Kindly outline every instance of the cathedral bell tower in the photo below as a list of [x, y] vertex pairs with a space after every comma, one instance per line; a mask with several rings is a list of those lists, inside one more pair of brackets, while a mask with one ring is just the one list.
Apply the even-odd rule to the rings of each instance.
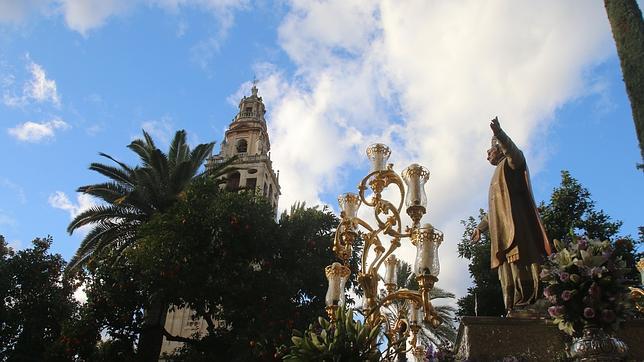
[[[258, 89], [254, 83], [251, 96], [241, 98], [239, 105], [239, 111], [230, 124], [222, 143], [220, 153], [209, 159], [206, 168], [211, 169], [235, 156], [238, 158], [231, 164], [229, 172], [224, 172], [226, 180], [225, 188], [232, 191], [243, 188], [256, 190], [269, 200], [276, 212], [280, 191], [278, 175], [274, 172], [270, 158], [270, 144], [264, 115], [266, 113], [262, 98], [258, 96]], [[193, 311], [188, 308], [169, 309], [166, 319], [165, 328], [172, 335], [183, 337], [189, 337], [196, 333], [203, 335], [207, 334], [207, 325], [203, 319], [193, 320]], [[178, 348], [182, 347], [183, 342], [169, 341], [164, 337], [161, 352], [171, 354]], [[231, 328], [225, 320], [216, 320], [215, 324], [216, 328], [223, 329]]]
[[270, 158], [270, 146], [265, 117], [266, 110], [261, 97], [258, 96], [258, 89], [254, 83], [250, 95], [241, 99], [239, 105], [239, 111], [230, 124], [223, 140], [220, 153], [209, 160], [208, 167], [214, 167], [218, 164], [222, 163], [234, 156], [238, 156], [236, 160], [231, 166], [230, 172], [226, 173], [226, 182], [225, 189], [234, 190], [242, 188], [256, 190], [268, 199], [276, 211], [280, 193], [278, 174], [274, 172]]

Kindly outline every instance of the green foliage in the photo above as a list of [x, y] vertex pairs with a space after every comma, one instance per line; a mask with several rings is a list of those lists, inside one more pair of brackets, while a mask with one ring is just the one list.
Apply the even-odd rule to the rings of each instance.
[[[289, 339], [292, 328], [302, 328], [325, 307], [323, 297], [326, 290], [326, 280], [323, 269], [332, 258], [331, 246], [334, 228], [339, 221], [329, 210], [300, 207], [281, 217], [279, 223], [275, 222], [274, 212], [268, 200], [251, 192], [234, 192], [220, 191], [214, 179], [202, 178], [194, 181], [177, 203], [165, 212], [156, 215], [140, 229], [135, 248], [127, 251], [123, 256], [139, 268], [138, 275], [144, 294], [153, 293], [176, 308], [189, 308], [208, 325], [206, 336], [194, 336], [173, 360], [209, 360], [213, 356], [219, 359], [230, 360], [271, 359]], [[229, 328], [218, 328], [214, 320], [225, 320]]]
[[15, 252], [8, 247], [3, 237], [0, 234], [0, 317], [0, 360], [27, 361], [55, 360], [66, 357], [59, 347], [59, 342], [65, 321], [70, 318], [77, 305], [73, 298], [73, 292], [76, 285], [68, 280], [62, 278], [65, 262], [59, 254], [50, 255], [49, 250], [52, 243], [52, 237], [33, 239], [31, 248]]
[[107, 247], [116, 249], [114, 256], [118, 257], [123, 250], [130, 246], [138, 227], [145, 222], [155, 213], [164, 211], [180, 198], [181, 194], [190, 182], [198, 173], [199, 169], [214, 147], [214, 143], [200, 144], [192, 151], [186, 142], [186, 132], [182, 130], [176, 133], [167, 155], [157, 148], [149, 134], [143, 131], [144, 139], [136, 139], [127, 147], [139, 156], [141, 165], [133, 168], [103, 153], [99, 154], [115, 163], [118, 167], [93, 162], [89, 168], [107, 177], [107, 182], [79, 187], [77, 191], [99, 198], [107, 204], [95, 206], [77, 215], [67, 228], [70, 233], [85, 225], [92, 225], [92, 229], [83, 240], [75, 255], [70, 262], [70, 270], [83, 265], [98, 252]]
[[[167, 154], [158, 149], [149, 134], [143, 131], [144, 139], [137, 139], [131, 142], [128, 148], [138, 155], [141, 164], [135, 167], [129, 166], [104, 153], [99, 154], [114, 162], [118, 167], [93, 162], [89, 168], [109, 178], [107, 182], [79, 187], [78, 191], [98, 198], [107, 204], [95, 206], [81, 213], [74, 218], [68, 227], [70, 233], [84, 225], [91, 225], [92, 229], [85, 237], [76, 253], [70, 262], [69, 272], [75, 272], [92, 262], [105, 262], [97, 257], [109, 258], [109, 262], [113, 263], [120, 260], [124, 252], [132, 247], [140, 226], [146, 223], [155, 214], [162, 213], [183, 197], [184, 190], [197, 175], [203, 163], [212, 152], [214, 143], [201, 144], [191, 150], [186, 141], [186, 132], [182, 130], [176, 133]], [[151, 293], [143, 307], [146, 311], [139, 337], [139, 359], [152, 361], [157, 359], [162, 341], [162, 332], [167, 304]]]
[[294, 329], [292, 340], [293, 344], [290, 348], [289, 353], [283, 359], [287, 361], [379, 361], [381, 356], [378, 340], [381, 325], [370, 326], [354, 320], [352, 310], [341, 307], [336, 310], [336, 322], [332, 323], [323, 317], [319, 317], [317, 323], [309, 325], [308, 329], [303, 333]]
[[490, 268], [490, 245], [489, 232], [481, 233], [481, 240], [477, 243], [472, 243], [470, 240], [471, 233], [478, 224], [485, 214], [481, 208], [477, 219], [471, 216], [467, 219], [461, 221], [465, 228], [461, 240], [458, 244], [458, 256], [470, 260], [469, 269], [470, 276], [473, 280], [473, 286], [468, 288], [468, 294], [457, 301], [458, 307], [457, 315], [462, 316], [471, 316], [475, 315], [484, 316], [502, 316], [505, 312], [505, 307], [503, 303], [502, 292], [498, 277], [497, 271]]
[[592, 199], [590, 192], [571, 176], [569, 172], [564, 170], [560, 173], [562, 177], [560, 186], [554, 189], [548, 204], [542, 202], [539, 206], [540, 214], [550, 240], [554, 239], [571, 241], [571, 235], [576, 234], [586, 235], [588, 238], [604, 240], [610, 239], [616, 235], [622, 225], [622, 221], [614, 221], [602, 210], [596, 211], [595, 203]]
[[[161, 299], [180, 308], [188, 307], [197, 312], [197, 316], [205, 318], [209, 325], [208, 332], [215, 336], [229, 334], [229, 330], [216, 328], [213, 321], [222, 319], [233, 326], [234, 334], [240, 338], [232, 340], [227, 349], [221, 349], [221, 357], [228, 355], [248, 358], [247, 345], [260, 333], [273, 333], [278, 338], [281, 325], [287, 325], [289, 318], [283, 315], [281, 321], [272, 321], [288, 300], [286, 272], [278, 267], [283, 262], [279, 244], [275, 243], [278, 227], [274, 220], [272, 207], [263, 199], [249, 193], [219, 192], [216, 181], [208, 179], [196, 180], [185, 194], [185, 198], [165, 213], [157, 215], [141, 228], [136, 248], [125, 255], [141, 267], [140, 277], [148, 294], [155, 292]], [[281, 338], [286, 341], [287, 335]]]

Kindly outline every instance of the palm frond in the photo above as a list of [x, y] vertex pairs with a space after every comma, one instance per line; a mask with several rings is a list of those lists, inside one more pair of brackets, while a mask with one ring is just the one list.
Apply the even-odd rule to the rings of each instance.
[[449, 292], [437, 287], [436, 287], [431, 290], [430, 294], [432, 299], [445, 298], [451, 298], [451, 299], [455, 298], [455, 297], [454, 293]]
[[229, 159], [223, 162], [216, 164], [214, 167], [208, 168], [202, 173], [196, 176], [201, 177], [205, 175], [215, 178], [219, 178], [237, 169], [231, 166], [238, 158], [237, 154]]
[[147, 144], [148, 148], [152, 149], [156, 149], [157, 148], [152, 138], [145, 130], [146, 129], [142, 129], [142, 130], [146, 144]]
[[100, 253], [101, 250], [111, 244], [127, 244], [133, 235], [136, 227], [134, 224], [106, 222], [102, 222], [97, 224], [86, 236], [81, 243], [79, 248], [68, 264], [67, 270], [71, 271], [86, 263], [90, 259]]
[[210, 157], [215, 144], [214, 142], [204, 144], [199, 144], [195, 149], [190, 152], [189, 160], [193, 169], [195, 174], [208, 157]]
[[82, 212], [73, 219], [66, 230], [71, 234], [75, 230], [85, 225], [113, 220], [121, 220], [133, 222], [140, 222], [145, 220], [145, 215], [133, 208], [128, 208], [112, 205], [97, 205]]
[[131, 167], [124, 163], [117, 160], [111, 156], [107, 154], [100, 152], [99, 151], [99, 155], [103, 157], [107, 158], [116, 163], [124, 169], [125, 171], [130, 172], [132, 171]]
[[183, 190], [190, 182], [195, 175], [191, 166], [188, 162], [180, 162], [175, 168], [168, 183], [170, 189], [173, 194], [177, 194]]
[[186, 143], [186, 134], [185, 130], [180, 130], [176, 132], [169, 149], [168, 156], [169, 162], [172, 168], [180, 162], [184, 160], [185, 156], [189, 150], [189, 148]]
[[130, 143], [127, 147], [138, 155], [142, 163], [143, 163], [143, 167], [150, 167], [151, 152], [155, 149], [150, 149], [144, 141], [140, 139], [136, 139]]
[[133, 185], [132, 174], [131, 172], [127, 172], [122, 169], [98, 163], [91, 163], [89, 169], [97, 172], [115, 181], [132, 186]]
[[[132, 188], [124, 186], [121, 184], [114, 182], [106, 182], [106, 183], [82, 186], [77, 189], [77, 192], [83, 193], [100, 198], [104, 200], [109, 203], [116, 203], [116, 199], [126, 199], [128, 195], [132, 192]], [[120, 204], [124, 202], [122, 201], [117, 203]]]

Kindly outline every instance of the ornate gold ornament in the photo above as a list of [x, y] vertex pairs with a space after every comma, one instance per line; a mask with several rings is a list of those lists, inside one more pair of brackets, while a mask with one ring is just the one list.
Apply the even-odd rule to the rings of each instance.
[[[420, 323], [424, 322], [436, 328], [443, 322], [432, 306], [430, 292], [438, 280], [439, 268], [438, 248], [443, 240], [443, 234], [429, 223], [421, 225], [420, 221], [427, 211], [427, 199], [424, 187], [429, 178], [430, 172], [424, 167], [414, 163], [402, 171], [402, 178], [393, 170], [393, 164], [387, 164], [391, 151], [386, 145], [377, 143], [367, 147], [366, 153], [372, 164], [370, 173], [362, 179], [358, 186], [358, 193], [347, 193], [338, 197], [341, 214], [341, 221], [336, 232], [333, 245], [333, 252], [342, 262], [342, 273], [348, 278], [350, 272], [347, 266], [357, 239], [363, 240], [363, 245], [360, 266], [357, 275], [358, 283], [364, 294], [363, 309], [367, 324], [383, 323], [390, 347], [395, 341], [396, 336], [403, 335], [405, 339], [412, 333], [412, 351], [420, 353], [424, 349], [416, 343], [416, 335], [420, 328]], [[415, 246], [417, 251], [413, 270], [419, 285], [419, 290], [399, 289], [396, 283], [396, 269], [398, 261], [393, 252], [401, 246], [401, 241], [407, 239]], [[329, 281], [329, 291], [327, 295], [327, 312], [333, 313], [345, 300], [337, 295], [338, 281], [335, 273], [329, 270], [340, 270], [340, 263], [334, 263], [326, 268]], [[400, 316], [390, 321], [380, 312], [380, 308], [398, 300], [410, 302], [409, 314]], [[358, 210], [362, 204], [374, 210], [375, 225], [371, 225], [358, 216]], [[396, 205], [383, 196], [383, 192], [390, 187], [398, 188], [401, 201]], [[386, 289], [386, 295], [378, 296], [378, 285], [381, 278], [378, 272], [384, 266], [384, 285]], [[402, 230], [401, 213], [403, 207], [412, 220], [412, 225]], [[388, 247], [384, 246], [382, 241], [384, 237], [390, 238]], [[367, 190], [372, 191], [367, 197]]]
[[[637, 310], [644, 313], [644, 290], [641, 288], [629, 287], [631, 297]], [[637, 269], [641, 275], [640, 286], [644, 285], [644, 258], [638, 261], [636, 265]]]

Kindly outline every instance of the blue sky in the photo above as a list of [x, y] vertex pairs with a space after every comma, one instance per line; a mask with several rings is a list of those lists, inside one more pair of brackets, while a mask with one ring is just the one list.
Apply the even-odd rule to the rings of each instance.
[[467, 284], [466, 264], [455, 256], [455, 246], [462, 232], [457, 221], [486, 207], [487, 189], [492, 170], [484, 158], [490, 135], [488, 120], [498, 115], [502, 125], [528, 157], [536, 201], [547, 199], [565, 168], [591, 191], [599, 209], [624, 222], [621, 233], [635, 235], [644, 215], [643, 175], [634, 168], [640, 157], [630, 110], [610, 30], [601, 2], [515, 1], [406, 2], [384, 1], [282, 1], [170, 0], [124, 1], [35, 0], [23, 2], [0, 0], [0, 153], [3, 166], [0, 172], [0, 233], [15, 247], [26, 247], [34, 237], [53, 235], [53, 250], [69, 259], [82, 239], [82, 232], [70, 236], [64, 231], [72, 216], [95, 201], [75, 194], [76, 187], [103, 180], [86, 168], [102, 151], [127, 162], [136, 162], [125, 146], [145, 128], [165, 147], [176, 129], [186, 129], [191, 143], [220, 142], [242, 96], [248, 93], [254, 75], [266, 104], [274, 165], [279, 170], [282, 189], [281, 208], [301, 199], [310, 204], [327, 203], [336, 208], [335, 195], [352, 190], [368, 168], [363, 149], [372, 142], [386, 142], [393, 148], [392, 160], [399, 171], [413, 161], [427, 166], [432, 174], [427, 189], [431, 209], [426, 220], [445, 231], [442, 280], [460, 295]]

